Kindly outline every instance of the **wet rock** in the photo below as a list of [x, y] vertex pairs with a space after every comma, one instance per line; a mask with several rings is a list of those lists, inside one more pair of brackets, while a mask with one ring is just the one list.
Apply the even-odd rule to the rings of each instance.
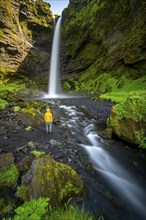
[[56, 146], [54, 145], [58, 146], [57, 145], [59, 146], [61, 143], [58, 141], [54, 139], [51, 139], [50, 142], [51, 145]]
[[4, 135], [9, 131], [3, 126], [1, 126], [0, 131], [0, 135]]
[[94, 173], [94, 168], [92, 164], [90, 163], [89, 162], [86, 166], [87, 171], [91, 173]]
[[7, 169], [8, 168], [14, 163], [14, 155], [11, 153], [7, 153], [5, 154], [1, 154], [0, 157], [0, 172]]
[[20, 171], [27, 171], [30, 167], [32, 162], [32, 158], [29, 156], [25, 156], [27, 157], [24, 157], [22, 161], [18, 164], [18, 167]]
[[28, 147], [27, 145], [23, 145], [25, 146], [17, 147], [16, 150], [17, 152], [21, 151]]
[[106, 129], [102, 131], [98, 131], [98, 135], [99, 135], [104, 138], [107, 139], [111, 139], [112, 137], [112, 129], [108, 128], [106, 128]]

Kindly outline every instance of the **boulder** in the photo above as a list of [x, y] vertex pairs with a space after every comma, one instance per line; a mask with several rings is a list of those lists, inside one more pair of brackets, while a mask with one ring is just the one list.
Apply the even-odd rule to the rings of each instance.
[[126, 100], [113, 106], [112, 109], [111, 114], [108, 120], [108, 128], [111, 128], [114, 134], [115, 134], [121, 139], [125, 141], [135, 145], [139, 145], [144, 148], [146, 147], [145, 139], [146, 133], [146, 93], [144, 92], [131, 92], [126, 99]]
[[31, 198], [36, 199], [40, 197], [49, 197], [50, 199], [50, 203], [53, 205], [58, 205], [72, 197], [81, 194], [83, 191], [83, 184], [81, 180], [76, 171], [75, 171], [70, 167], [69, 166], [59, 162], [55, 161], [50, 155], [47, 155], [33, 161], [32, 164], [31, 168], [22, 178], [22, 184], [20, 188], [19, 186], [18, 192], [18, 196], [25, 201], [28, 200], [33, 199]]

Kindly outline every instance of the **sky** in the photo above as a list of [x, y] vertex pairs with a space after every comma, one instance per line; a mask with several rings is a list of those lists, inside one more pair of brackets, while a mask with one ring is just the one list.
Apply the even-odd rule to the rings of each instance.
[[52, 8], [50, 8], [54, 15], [55, 14], [61, 15], [61, 14], [64, 8], [66, 8], [68, 6], [69, 0], [43, 0], [46, 2], [50, 3], [51, 7]]

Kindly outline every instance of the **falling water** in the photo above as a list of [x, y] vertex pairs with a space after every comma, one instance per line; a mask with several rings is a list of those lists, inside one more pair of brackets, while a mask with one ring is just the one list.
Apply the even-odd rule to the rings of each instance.
[[55, 18], [54, 13], [52, 19], [53, 17], [53, 24], [55, 28]]
[[[75, 94], [69, 95], [71, 94], [66, 94], [63, 92], [62, 91], [61, 87], [59, 74], [60, 62], [60, 41], [61, 23], [61, 17], [60, 17], [57, 22], [55, 26], [55, 30], [53, 40], [51, 56], [50, 70], [49, 79], [48, 90], [48, 94], [45, 94], [43, 98], [42, 96], [41, 99], [44, 98], [44, 99], [57, 98], [57, 99], [62, 98], [78, 98], [83, 97], [83, 95]], [[53, 16], [53, 21], [55, 24], [55, 19]]]
[[60, 88], [59, 75], [59, 57], [60, 41], [60, 35], [61, 21], [61, 17], [60, 17], [57, 22], [56, 27], [55, 25], [55, 30], [53, 39], [52, 50], [51, 58], [50, 71], [49, 84], [48, 89], [48, 93], [49, 97], [53, 98], [57, 97], [59, 92], [60, 92]]

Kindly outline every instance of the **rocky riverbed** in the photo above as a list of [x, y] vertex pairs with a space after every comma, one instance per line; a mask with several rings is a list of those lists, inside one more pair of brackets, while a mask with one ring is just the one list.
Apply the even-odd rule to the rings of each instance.
[[[1, 112], [1, 143], [0, 152], [5, 153], [9, 152], [14, 153], [18, 164], [26, 155], [29, 155], [31, 150], [44, 151], [47, 155], [47, 153], [51, 154], [53, 158], [59, 161], [71, 165], [75, 170], [81, 161], [78, 154], [77, 150], [73, 146], [69, 146], [67, 142], [67, 133], [66, 129], [62, 127], [60, 120], [61, 114], [57, 115], [57, 120], [54, 110], [54, 118], [56, 119], [53, 125], [53, 135], [46, 134], [45, 125], [42, 118], [35, 124], [33, 124], [32, 120], [27, 116], [20, 113], [15, 113], [11, 110], [15, 104], [13, 103], [11, 106]], [[54, 100], [53, 103], [56, 109], [59, 109], [59, 106], [62, 105], [76, 106], [82, 111], [89, 117], [94, 118], [99, 126], [100, 127], [105, 127], [106, 121], [109, 116], [112, 105], [112, 103], [104, 101], [95, 101], [88, 99], [82, 98], [84, 99], [74, 99], [58, 100]], [[32, 129], [30, 131], [24, 130], [31, 125]]]

